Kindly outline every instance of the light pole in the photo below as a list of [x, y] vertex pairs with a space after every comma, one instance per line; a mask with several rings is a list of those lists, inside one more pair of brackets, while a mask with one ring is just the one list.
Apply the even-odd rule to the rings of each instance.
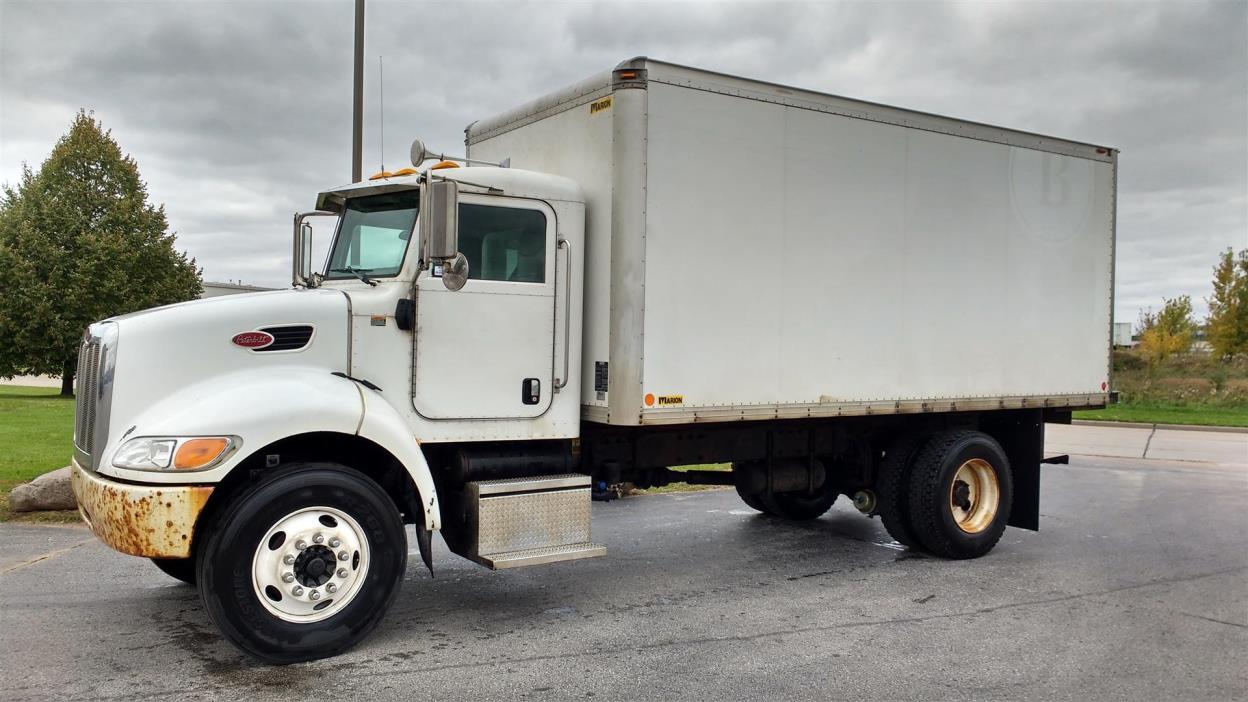
[[362, 142], [364, 43], [364, 0], [355, 0], [354, 68], [353, 87], [352, 148], [352, 182], [362, 182]]

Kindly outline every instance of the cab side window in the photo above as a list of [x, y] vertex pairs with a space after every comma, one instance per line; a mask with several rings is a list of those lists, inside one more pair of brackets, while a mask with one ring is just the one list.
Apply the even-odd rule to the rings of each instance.
[[467, 204], [461, 204], [459, 210], [459, 250], [468, 259], [470, 279], [528, 283], [544, 283], [546, 267], [546, 217], [542, 212], [535, 210]]

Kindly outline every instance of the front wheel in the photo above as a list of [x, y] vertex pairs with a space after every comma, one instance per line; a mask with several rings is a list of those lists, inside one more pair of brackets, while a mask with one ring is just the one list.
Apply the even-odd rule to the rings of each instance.
[[226, 638], [243, 651], [268, 663], [284, 664], [338, 655], [365, 638], [377, 625], [398, 592], [406, 565], [407, 544], [401, 517], [387, 494], [367, 476], [344, 466], [327, 463], [303, 463], [280, 469], [244, 491], [220, 514], [197, 556], [197, 580], [208, 614]]

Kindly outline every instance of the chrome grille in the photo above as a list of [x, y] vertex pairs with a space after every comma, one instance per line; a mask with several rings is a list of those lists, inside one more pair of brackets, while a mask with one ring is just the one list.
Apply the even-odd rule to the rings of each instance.
[[97, 406], [101, 347], [99, 342], [93, 338], [84, 341], [80, 349], [76, 379], [76, 405], [74, 442], [77, 449], [89, 457], [93, 451]]

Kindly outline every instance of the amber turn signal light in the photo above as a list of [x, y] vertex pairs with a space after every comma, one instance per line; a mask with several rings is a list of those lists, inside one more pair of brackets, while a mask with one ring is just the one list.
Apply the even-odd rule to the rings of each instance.
[[222, 437], [213, 437], [211, 438], [197, 438], [184, 441], [178, 448], [175, 454], [173, 467], [178, 470], [194, 470], [205, 466], [216, 460], [230, 445], [230, 439]]

